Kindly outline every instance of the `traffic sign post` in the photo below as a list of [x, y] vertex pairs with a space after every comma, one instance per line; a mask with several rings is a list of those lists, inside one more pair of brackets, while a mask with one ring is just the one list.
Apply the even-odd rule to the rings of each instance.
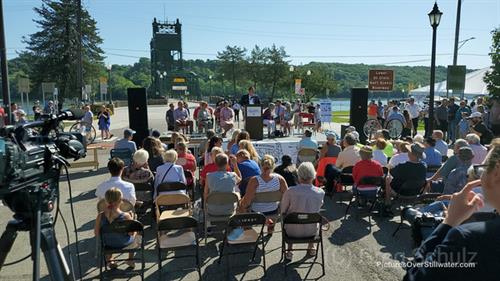
[[452, 89], [453, 93], [458, 93], [462, 94], [460, 96], [462, 100], [463, 98], [465, 87], [466, 66], [464, 65], [449, 65], [447, 71], [447, 92]]

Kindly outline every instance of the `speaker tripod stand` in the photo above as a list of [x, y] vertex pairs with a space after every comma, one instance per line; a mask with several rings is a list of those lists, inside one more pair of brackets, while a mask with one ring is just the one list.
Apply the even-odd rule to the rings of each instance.
[[19, 231], [29, 231], [31, 247], [31, 257], [33, 261], [33, 280], [38, 281], [40, 278], [40, 249], [42, 250], [46, 261], [50, 277], [52, 281], [74, 281], [61, 249], [57, 241], [55, 234], [52, 215], [48, 212], [42, 212], [42, 187], [38, 187], [35, 191], [38, 199], [36, 203], [34, 218], [31, 216], [26, 217], [26, 215], [14, 214], [14, 219], [8, 223], [4, 232], [0, 238], [0, 271], [2, 270], [5, 260], [13, 245]]

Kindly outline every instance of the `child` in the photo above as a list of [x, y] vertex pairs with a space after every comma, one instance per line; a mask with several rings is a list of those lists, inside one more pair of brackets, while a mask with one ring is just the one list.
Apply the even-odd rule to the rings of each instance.
[[459, 121], [458, 126], [459, 132], [459, 136], [461, 139], [465, 139], [465, 137], [468, 133], [469, 135], [469, 120], [467, 119], [469, 115], [467, 112], [462, 112], [462, 119]]
[[[119, 207], [122, 201], [122, 192], [117, 188], [114, 187], [105, 192], [105, 200], [107, 204], [107, 208], [103, 212], [99, 213], [96, 219], [95, 228], [94, 232], [96, 237], [100, 235], [101, 227], [111, 224], [115, 221], [132, 220], [132, 216], [128, 213], [122, 212]], [[119, 249], [126, 247], [133, 243], [135, 239], [135, 233], [130, 233], [126, 234], [122, 233], [107, 233], [102, 236], [103, 242], [107, 247]], [[112, 259], [112, 255], [106, 255], [106, 262], [112, 270], [113, 269], [117, 268], [117, 264]], [[126, 262], [128, 269], [135, 269], [135, 264], [133, 260], [133, 253], [129, 253], [129, 258]]]

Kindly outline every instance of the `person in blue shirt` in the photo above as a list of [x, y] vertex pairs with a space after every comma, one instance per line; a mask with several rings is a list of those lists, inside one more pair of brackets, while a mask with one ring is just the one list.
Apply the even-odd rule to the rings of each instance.
[[462, 113], [467, 113], [468, 116], [469, 114], [470, 116], [471, 112], [470, 108], [466, 106], [466, 103], [463, 99], [460, 103], [460, 105], [455, 114], [455, 122], [458, 124], [462, 118]]
[[138, 150], [137, 149], [135, 142], [132, 141], [132, 138], [135, 133], [135, 131], [130, 129], [125, 129], [124, 132], [124, 138], [121, 139], [116, 142], [114, 148], [117, 149], [128, 149], [133, 153], [134, 153]]
[[392, 109], [392, 111], [390, 112], [386, 121], [387, 123], [391, 121], [392, 120], [399, 120], [403, 125], [407, 123], [406, 122], [404, 115], [400, 112], [398, 107], [396, 106], [395, 105]]
[[243, 197], [245, 195], [248, 182], [252, 177], [260, 175], [261, 171], [259, 165], [254, 161], [250, 159], [250, 153], [246, 150], [239, 150], [236, 154], [238, 169], [241, 174], [241, 181], [239, 187], [240, 191], [240, 195]]
[[424, 151], [425, 155], [425, 159], [423, 160], [427, 165], [428, 166], [439, 166], [441, 165], [442, 157], [441, 153], [435, 148], [436, 142], [432, 137], [427, 137], [424, 143], [425, 147]]
[[298, 148], [298, 150], [305, 148], [312, 149], [318, 149], [318, 144], [316, 140], [312, 139], [312, 132], [309, 130], [305, 130], [304, 135], [304, 136], [299, 143]]

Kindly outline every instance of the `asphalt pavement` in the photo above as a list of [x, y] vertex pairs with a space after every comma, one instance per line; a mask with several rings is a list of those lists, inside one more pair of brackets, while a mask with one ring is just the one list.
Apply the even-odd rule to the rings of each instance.
[[[410, 256], [412, 252], [410, 231], [406, 229], [402, 230], [393, 238], [392, 233], [399, 222], [398, 215], [391, 219], [374, 216], [370, 226], [367, 215], [355, 216], [352, 210], [345, 220], [344, 217], [347, 201], [338, 202], [329, 198], [325, 198], [322, 214], [330, 221], [330, 229], [324, 232], [324, 251], [326, 275], [319, 280], [380, 280], [389, 281], [402, 279], [404, 272], [397, 262], [404, 256]], [[99, 150], [99, 169], [93, 170], [86, 168], [70, 169], [71, 191], [65, 180], [66, 176], [61, 176], [60, 189], [60, 208], [69, 229], [69, 243], [64, 227], [63, 220], [59, 218], [55, 227], [57, 238], [67, 259], [71, 258], [72, 269], [75, 275], [83, 280], [94, 280], [99, 278], [96, 254], [96, 241], [93, 234], [94, 222], [97, 215], [95, 189], [98, 184], [109, 178], [106, 166], [109, 155], [109, 149]], [[311, 268], [305, 265], [291, 266], [286, 275], [280, 262], [281, 250], [281, 225], [277, 224], [276, 231], [271, 237], [266, 238], [266, 250], [267, 273], [264, 277], [262, 268], [248, 268], [246, 265], [250, 256], [234, 256], [230, 258], [230, 272], [228, 276], [230, 280], [286, 280], [317, 279], [321, 274], [321, 268], [316, 265]], [[218, 256], [217, 251], [221, 241], [220, 234], [209, 238], [207, 246], [201, 241], [200, 248], [203, 280], [220, 280], [226, 278], [226, 259], [219, 265], [217, 261]], [[145, 220], [146, 232], [145, 236], [146, 246], [146, 280], [159, 280], [158, 270], [155, 227], [149, 216]], [[163, 262], [164, 267], [161, 280], [198, 280], [196, 270], [177, 271], [193, 266], [193, 260], [182, 259]], [[0, 272], [0, 280], [30, 280], [32, 272], [32, 261], [28, 259], [14, 265], [4, 266]], [[19, 234], [7, 259], [7, 263], [17, 260], [29, 254], [31, 250], [28, 233], [24, 232]], [[165, 121], [166, 106], [153, 106], [148, 109], [150, 127], [164, 131], [166, 126]], [[119, 138], [121, 133], [128, 125], [127, 108], [118, 108], [112, 118], [112, 133]], [[70, 200], [74, 202], [75, 222], [77, 227], [80, 267], [77, 260], [75, 238], [70, 209]], [[4, 228], [13, 213], [6, 206], [0, 206], [0, 229]], [[41, 280], [50, 280], [44, 258], [41, 260]], [[294, 261], [311, 261], [299, 251], [294, 257]], [[140, 280], [139, 276], [123, 278], [119, 280]], [[121, 266], [119, 272], [125, 272], [125, 266]], [[261, 261], [259, 252], [257, 262]], [[74, 198], [70, 199], [70, 190]]]

